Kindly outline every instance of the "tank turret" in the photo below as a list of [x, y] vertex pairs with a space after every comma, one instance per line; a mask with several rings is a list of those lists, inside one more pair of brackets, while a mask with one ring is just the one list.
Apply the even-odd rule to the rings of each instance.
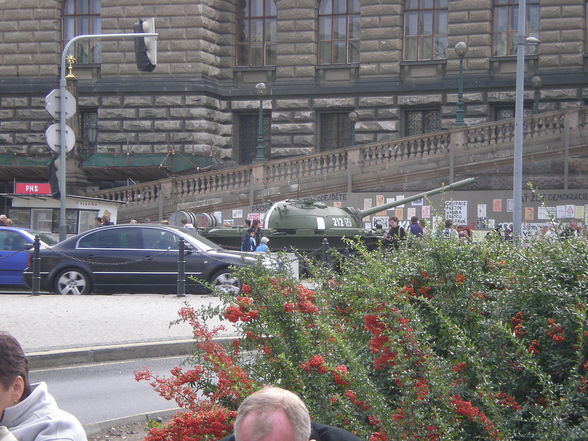
[[[262, 235], [270, 239], [269, 245], [271, 250], [289, 249], [294, 248], [300, 250], [314, 250], [320, 247], [324, 237], [329, 241], [330, 247], [343, 248], [347, 246], [342, 239], [359, 236], [368, 244], [376, 242], [382, 237], [363, 228], [362, 219], [369, 215], [433, 195], [464, 186], [474, 182], [474, 177], [463, 180], [396, 201], [364, 210], [358, 210], [347, 207], [332, 207], [312, 199], [290, 199], [274, 203], [266, 214], [262, 231]], [[216, 227], [212, 226], [201, 230], [201, 234], [222, 246], [229, 249], [240, 249], [241, 239], [245, 232], [245, 227]]]

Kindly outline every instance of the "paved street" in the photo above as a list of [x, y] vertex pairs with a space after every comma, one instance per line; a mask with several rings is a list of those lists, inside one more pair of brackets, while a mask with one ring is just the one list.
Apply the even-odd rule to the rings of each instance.
[[[2, 313], [0, 329], [8, 331], [18, 339], [27, 353], [60, 350], [71, 348], [89, 348], [110, 345], [135, 345], [147, 342], [159, 342], [192, 339], [191, 328], [185, 324], [169, 327], [169, 323], [178, 318], [177, 311], [187, 302], [195, 307], [219, 303], [216, 297], [205, 295], [189, 295], [184, 298], [179, 298], [174, 295], [143, 295], [139, 294], [125, 295], [66, 296], [52, 295], [33, 296], [24, 294], [16, 295], [2, 294], [0, 298], [0, 306]], [[228, 330], [224, 335], [229, 335]]]

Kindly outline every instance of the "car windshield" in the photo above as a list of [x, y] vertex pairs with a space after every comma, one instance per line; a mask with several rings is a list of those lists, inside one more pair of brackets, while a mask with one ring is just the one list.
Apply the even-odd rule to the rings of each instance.
[[198, 234], [196, 230], [188, 229], [182, 229], [179, 233], [189, 237], [189, 240], [196, 243], [199, 248], [203, 251], [207, 251], [211, 249], [223, 249], [219, 245], [204, 237]]
[[38, 234], [41, 241], [50, 246], [54, 245], [58, 243], [58, 241], [56, 240], [48, 234], [44, 233], [35, 232], [31, 232], [34, 236]]

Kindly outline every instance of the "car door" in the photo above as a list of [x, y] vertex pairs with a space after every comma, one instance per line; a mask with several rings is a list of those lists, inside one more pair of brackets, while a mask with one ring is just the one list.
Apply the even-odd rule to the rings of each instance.
[[148, 258], [141, 249], [140, 231], [134, 228], [126, 227], [119, 228], [101, 228], [93, 230], [78, 241], [75, 252], [72, 256], [89, 267], [92, 273], [94, 290], [98, 292], [134, 292], [141, 291], [145, 284], [140, 274], [137, 274], [137, 270]]
[[185, 262], [186, 290], [189, 292], [197, 287], [201, 289], [199, 284], [190, 278], [200, 278], [201, 274], [201, 265], [200, 263], [203, 259], [202, 253], [198, 248], [191, 245], [187, 239], [174, 231], [162, 228], [142, 227], [142, 241], [143, 250], [149, 255], [150, 259], [142, 265], [142, 269], [145, 280], [149, 280], [149, 284], [153, 287], [157, 287], [160, 292], [173, 292], [177, 291], [177, 287], [179, 266], [179, 243], [182, 238], [185, 240]]
[[26, 236], [17, 231], [9, 230], [0, 230], [0, 285], [24, 285], [23, 274], [23, 270], [27, 265], [28, 253], [25, 249], [25, 244], [31, 242]]

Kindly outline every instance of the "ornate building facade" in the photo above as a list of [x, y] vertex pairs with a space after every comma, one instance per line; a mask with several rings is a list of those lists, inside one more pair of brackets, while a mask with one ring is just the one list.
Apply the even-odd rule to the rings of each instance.
[[[160, 170], [177, 158], [189, 169], [222, 164], [247, 164], [255, 158], [259, 132], [263, 133], [265, 158], [272, 159], [309, 154], [357, 144], [381, 141], [447, 128], [455, 122], [460, 60], [454, 46], [463, 41], [468, 51], [463, 55], [464, 119], [466, 125], [514, 117], [517, 17], [519, 0], [22, 0], [0, 3], [0, 169], [0, 192], [10, 191], [11, 181], [25, 177], [45, 178], [48, 153], [44, 131], [53, 121], [44, 108], [46, 94], [58, 86], [61, 52], [66, 42], [75, 35], [131, 32], [137, 19], [155, 17], [158, 40], [158, 65], [153, 73], [138, 73], [132, 39], [97, 39], [76, 43], [71, 54], [77, 59], [72, 69], [77, 79], [69, 84], [78, 97], [78, 109], [72, 124], [78, 136], [73, 155], [84, 173], [78, 190], [105, 186], [126, 176], [138, 180], [158, 177], [158, 172], [132, 172], [130, 164], [145, 166], [151, 154], [151, 170]], [[588, 97], [587, 28], [587, 2], [583, 0], [527, 0], [527, 36], [539, 38], [541, 44], [527, 47], [525, 107], [527, 112], [557, 110], [585, 104]], [[260, 102], [263, 106], [263, 131], [258, 130]], [[258, 83], [265, 83], [265, 95], [258, 95]]]

